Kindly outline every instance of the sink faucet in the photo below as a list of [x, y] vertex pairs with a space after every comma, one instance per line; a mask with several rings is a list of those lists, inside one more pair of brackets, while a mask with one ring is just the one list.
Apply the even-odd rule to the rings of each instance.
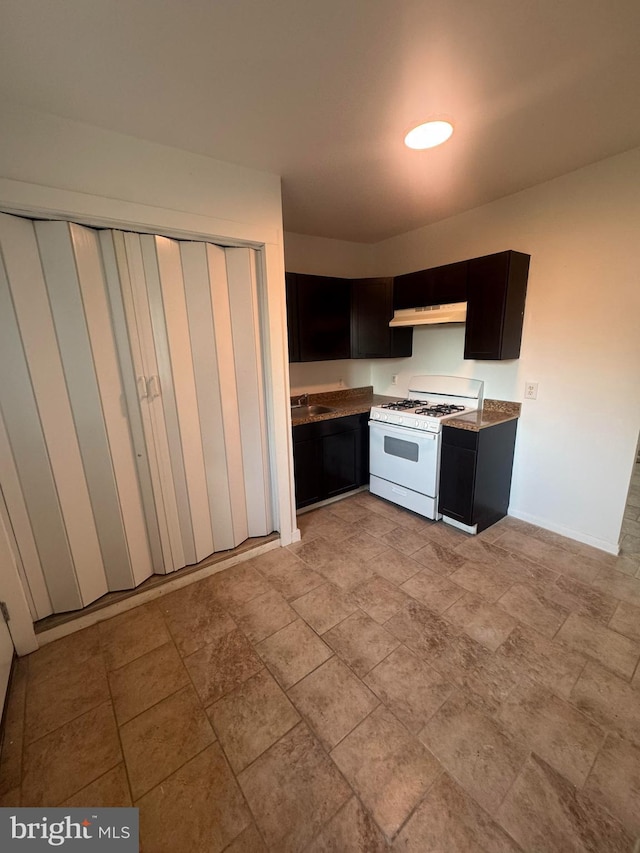
[[309, 405], [309, 396], [308, 392], [298, 396], [297, 403], [293, 404], [295, 408], [296, 407], [307, 406]]

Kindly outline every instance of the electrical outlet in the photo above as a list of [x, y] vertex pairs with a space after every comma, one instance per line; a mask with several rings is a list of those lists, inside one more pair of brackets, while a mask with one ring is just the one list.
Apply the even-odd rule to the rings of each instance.
[[392, 385], [397, 385], [398, 380], [398, 376], [397, 374], [393, 374], [392, 377]]
[[538, 382], [525, 382], [525, 391], [524, 395], [525, 399], [529, 399], [533, 400], [537, 399], [538, 387]]

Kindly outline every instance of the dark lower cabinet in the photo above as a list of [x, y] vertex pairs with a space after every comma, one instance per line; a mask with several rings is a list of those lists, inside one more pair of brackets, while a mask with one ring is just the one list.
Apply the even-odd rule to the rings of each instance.
[[369, 478], [368, 467], [369, 437], [368, 426], [369, 412], [361, 414], [293, 426], [294, 471], [297, 509], [352, 490], [366, 484]]
[[477, 526], [477, 532], [482, 531], [506, 515], [509, 503], [517, 424], [517, 420], [512, 420], [474, 432], [444, 425], [442, 433], [442, 446], [439, 501], [439, 513], [471, 527]]

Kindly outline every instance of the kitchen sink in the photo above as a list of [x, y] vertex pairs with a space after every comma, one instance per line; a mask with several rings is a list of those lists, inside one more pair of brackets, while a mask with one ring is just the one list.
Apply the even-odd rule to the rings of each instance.
[[315, 415], [330, 413], [336, 410], [333, 408], [321, 405], [305, 405], [301, 406], [291, 406], [291, 415], [293, 420], [305, 418]]

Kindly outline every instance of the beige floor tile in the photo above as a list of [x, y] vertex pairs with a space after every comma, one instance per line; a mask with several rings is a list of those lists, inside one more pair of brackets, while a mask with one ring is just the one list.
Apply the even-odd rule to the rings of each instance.
[[591, 582], [599, 572], [600, 567], [599, 563], [584, 556], [576, 556], [561, 548], [556, 547], [533, 536], [517, 531], [507, 531], [495, 542], [498, 546], [512, 553], [520, 554], [530, 560], [541, 564], [554, 571], [569, 575], [587, 583]]
[[446, 769], [481, 806], [491, 813], [496, 810], [522, 767], [528, 753], [528, 749], [495, 720], [483, 712], [478, 705], [459, 691], [448, 699], [434, 715], [420, 733], [419, 738], [440, 761]]
[[350, 853], [383, 853], [389, 849], [382, 834], [371, 817], [362, 807], [356, 797], [352, 797], [334, 816], [322, 830], [306, 851], [306, 853]]
[[361, 678], [400, 644], [398, 640], [385, 629], [361, 611], [357, 611], [322, 636], [328, 644], [351, 668]]
[[237, 608], [234, 613], [237, 624], [249, 639], [254, 643], [259, 642], [298, 618], [296, 613], [289, 605], [284, 597], [272, 589]]
[[108, 671], [116, 669], [169, 641], [170, 637], [157, 602], [154, 601], [140, 606], [100, 623], [99, 628], [100, 643]]
[[613, 569], [603, 569], [592, 583], [593, 587], [601, 591], [627, 603], [640, 608], [640, 578], [629, 577], [626, 575]]
[[332, 652], [318, 636], [301, 620], [297, 620], [263, 641], [256, 647], [262, 659], [283, 687], [287, 689], [297, 682], [331, 656]]
[[379, 703], [378, 698], [336, 656], [327, 661], [300, 681], [289, 690], [289, 696], [314, 732], [327, 749], [331, 749], [361, 722]]
[[[298, 598], [324, 583], [325, 579], [313, 570], [288, 549], [279, 549], [264, 555], [256, 560], [256, 566], [282, 596], [288, 600]], [[269, 561], [265, 563], [265, 557], [271, 557]]]
[[351, 593], [353, 599], [359, 607], [381, 625], [402, 608], [408, 600], [408, 596], [395, 585], [386, 579], [377, 575], [358, 586]]
[[431, 850], [435, 853], [515, 853], [519, 853], [520, 849], [477, 803], [464, 792], [447, 774], [443, 774], [430, 789], [426, 797], [416, 810], [399, 834], [392, 849], [398, 853], [426, 853]]
[[524, 674], [547, 686], [561, 697], [568, 698], [588, 659], [557, 640], [550, 641], [534, 630], [519, 624], [495, 653], [495, 660], [498, 665], [514, 672], [517, 676]]
[[357, 527], [377, 538], [381, 538], [394, 529], [397, 525], [394, 521], [386, 518], [378, 513], [369, 513], [358, 520]]
[[426, 545], [428, 541], [423, 533], [410, 530], [405, 527], [398, 527], [381, 537], [382, 541], [406, 556], [410, 556], [414, 554]]
[[344, 592], [331, 584], [324, 582], [323, 584], [292, 602], [292, 606], [301, 617], [319, 634], [324, 633], [357, 610], [357, 606], [349, 594]]
[[593, 620], [572, 613], [558, 633], [557, 639], [566, 643], [580, 653], [592, 658], [607, 668], [624, 677], [631, 678], [640, 657], [640, 642], [628, 638], [608, 628]]
[[213, 575], [202, 583], [210, 586], [221, 605], [232, 612], [236, 606], [240, 606], [266, 592], [270, 590], [270, 585], [251, 563], [250, 561], [246, 561]]
[[344, 522], [348, 524], [355, 524], [359, 525], [364, 518], [368, 517], [368, 513], [365, 507], [355, 499], [354, 501], [355, 496], [343, 499], [329, 505], [326, 508], [331, 515], [335, 515]]
[[206, 709], [234, 772], [238, 773], [247, 766], [301, 720], [300, 716], [285, 694], [267, 670], [263, 670]]
[[251, 816], [219, 745], [214, 743], [185, 764], [134, 804], [140, 809], [140, 833], [142, 853], [176, 853], [183, 851], [190, 853], [221, 853], [231, 841], [251, 825]]
[[22, 768], [24, 737], [24, 723], [28, 673], [28, 658], [15, 659], [5, 702], [5, 706], [0, 758], [0, 797], [20, 785], [22, 774]]
[[441, 613], [449, 607], [464, 594], [464, 590], [446, 578], [424, 569], [401, 585], [400, 589], [436, 613]]
[[183, 660], [198, 694], [205, 705], [211, 704], [258, 672], [264, 665], [245, 636], [238, 630], [234, 630], [215, 642], [205, 646]]
[[104, 703], [26, 747], [24, 755], [24, 772], [22, 784], [22, 806], [57, 806], [117, 765], [122, 762], [122, 754], [111, 703]]
[[509, 695], [500, 708], [498, 718], [516, 737], [577, 787], [582, 787], [604, 740], [604, 730], [564, 700], [556, 696], [544, 687], [525, 678]]
[[589, 662], [574, 687], [570, 697], [570, 702], [604, 727], [616, 731], [640, 746], [640, 691], [610, 671], [593, 662]]
[[21, 807], [22, 803], [21, 788], [18, 786], [11, 789], [7, 789], [4, 793], [0, 794], [0, 807], [5, 808], [17, 808]]
[[460, 686], [465, 686], [468, 678], [475, 673], [486, 663], [491, 660], [491, 656], [487, 649], [464, 634], [452, 636], [449, 641], [434, 647], [430, 654], [424, 655], [425, 660], [438, 670], [442, 674], [450, 680]]
[[343, 555], [337, 555], [334, 560], [317, 568], [318, 572], [327, 580], [345, 592], [349, 592], [365, 581], [374, 577], [375, 573], [371, 567], [354, 554], [348, 552]]
[[191, 654], [209, 643], [217, 641], [236, 627], [233, 619], [220, 604], [211, 585], [202, 581], [190, 585], [162, 597], [158, 603], [170, 632], [181, 655], [185, 656]]
[[464, 557], [451, 548], [443, 545], [438, 542], [428, 542], [425, 546], [412, 554], [412, 558], [418, 562], [423, 566], [436, 574], [443, 575], [450, 575], [455, 571], [463, 566], [465, 562]]
[[73, 795], [62, 804], [65, 808], [104, 808], [131, 807], [132, 801], [124, 763], [121, 763], [87, 786]]
[[446, 547], [455, 549], [469, 538], [468, 535], [441, 521], [426, 526], [422, 531], [430, 542], [436, 542]]
[[470, 562], [487, 564], [503, 578], [509, 578], [512, 583], [525, 582], [531, 586], [542, 589], [547, 585], [555, 581], [559, 573], [519, 555], [515, 555], [499, 546], [500, 540], [495, 544], [473, 537], [468, 537], [455, 549]]
[[388, 839], [392, 838], [421, 799], [440, 771], [440, 766], [428, 750], [423, 747], [385, 707], [381, 706], [371, 714], [332, 751], [332, 757]]
[[525, 851], [591, 851], [599, 853], [618, 853], [632, 849], [632, 839], [619, 822], [591, 800], [580, 793], [567, 781], [547, 764], [534, 755], [528, 759], [524, 769], [505, 798], [497, 813], [497, 819]]
[[517, 620], [523, 622], [548, 638], [552, 638], [565, 621], [569, 613], [568, 609], [545, 598], [544, 594], [528, 584], [519, 583], [513, 585], [498, 601], [499, 606]]
[[301, 723], [293, 729], [256, 760], [239, 775], [239, 782], [259, 828], [270, 849], [279, 853], [291, 853], [303, 850], [325, 823], [351, 797], [351, 791], [334, 764], [305, 725]]
[[374, 572], [364, 562], [344, 547], [342, 543], [329, 541], [322, 538], [317, 538], [307, 542], [303, 542], [291, 547], [296, 549], [296, 554], [316, 572], [322, 575], [326, 579], [346, 592], [373, 576]]
[[614, 612], [618, 603], [616, 599], [594, 589], [590, 586], [570, 577], [560, 575], [554, 584], [547, 587], [544, 591], [545, 597], [578, 614], [595, 620], [604, 624], [608, 623]]
[[455, 636], [455, 632], [447, 622], [432, 611], [416, 601], [411, 601], [385, 624], [385, 628], [419, 656], [425, 658], [430, 657], [435, 650], [444, 646]]
[[299, 515], [297, 521], [303, 540], [310, 540], [318, 536], [337, 542], [346, 538], [356, 532], [352, 524], [341, 519], [328, 507], [321, 509]]
[[488, 601], [493, 602], [497, 601], [512, 585], [512, 579], [488, 564], [465, 561], [462, 566], [449, 575], [449, 580], [470, 592], [477, 593]]
[[167, 643], [109, 674], [109, 683], [117, 721], [121, 725], [189, 683], [189, 678], [181, 658], [172, 643]]
[[359, 524], [355, 525], [359, 531], [343, 540], [342, 539], [341, 545], [346, 551], [364, 560], [375, 560], [380, 554], [386, 550], [387, 546], [381, 539], [372, 535], [361, 529]]
[[619, 602], [617, 607], [609, 623], [609, 627], [613, 630], [633, 640], [640, 641], [640, 606], [631, 605], [625, 602]]
[[192, 687], [188, 686], [157, 704], [120, 727], [120, 735], [128, 774], [134, 799], [138, 799], [202, 750], [215, 739], [210, 723]]
[[224, 848], [224, 853], [268, 853], [267, 848], [255, 824], [252, 823], [237, 836], [228, 846]]
[[93, 625], [43, 646], [28, 656], [29, 673], [32, 680], [57, 676], [80, 666], [101, 653], [98, 626]]
[[480, 596], [467, 592], [443, 613], [443, 618], [459, 629], [463, 631], [471, 638], [490, 650], [495, 651], [509, 635], [516, 625], [516, 620], [497, 607], [489, 603]]
[[[97, 655], [81, 664], [76, 668], [60, 670], [55, 676], [48, 678], [41, 676], [30, 679], [27, 693], [24, 735], [26, 743], [30, 743], [47, 734], [110, 699], [107, 677], [102, 656]], [[54, 694], [56, 701], [51, 701]]]
[[430, 718], [454, 690], [453, 685], [443, 676], [402, 644], [365, 676], [364, 681], [404, 725], [413, 733], [419, 732]]
[[584, 788], [584, 793], [602, 805], [618, 818], [632, 836], [640, 836], [640, 747], [615, 735], [610, 734], [598, 756]]
[[371, 568], [379, 575], [397, 585], [401, 584], [422, 570], [423, 566], [400, 552], [393, 548], [388, 548], [371, 563]]

